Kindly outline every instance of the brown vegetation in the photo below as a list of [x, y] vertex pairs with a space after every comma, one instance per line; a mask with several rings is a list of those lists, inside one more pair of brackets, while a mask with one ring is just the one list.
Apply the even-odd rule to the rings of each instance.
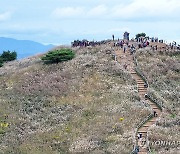
[[[135, 82], [127, 72], [116, 62], [112, 59], [113, 53], [113, 49], [106, 45], [84, 48], [72, 48], [76, 52], [76, 56], [73, 60], [57, 64], [44, 65], [39, 56], [8, 63], [0, 69], [0, 122], [5, 122], [10, 125], [3, 129], [0, 135], [0, 153], [18, 153], [38, 154], [45, 153], [49, 154], [58, 153], [92, 153], [96, 154], [105, 153], [118, 153], [125, 154], [130, 153], [133, 147], [133, 136], [135, 125], [144, 119], [150, 112], [147, 108], [140, 103]], [[124, 118], [123, 122], [120, 118]]]
[[161, 146], [156, 144], [153, 145], [151, 144], [152, 149], [154, 149], [160, 153], [175, 154], [180, 152], [178, 148], [179, 148], [179, 144], [178, 144], [180, 136], [180, 105], [179, 107], [180, 101], [180, 74], [180, 52], [167, 51], [163, 52], [157, 51], [152, 51], [147, 48], [146, 49], [142, 49], [137, 52], [138, 61], [140, 66], [148, 80], [150, 84], [150, 92], [154, 94], [158, 100], [163, 103], [164, 108], [163, 113], [161, 117], [157, 123], [157, 126], [151, 129], [149, 139], [150, 139], [150, 143], [154, 143], [156, 141], [164, 141], [171, 142], [176, 141], [176, 144], [172, 146]]

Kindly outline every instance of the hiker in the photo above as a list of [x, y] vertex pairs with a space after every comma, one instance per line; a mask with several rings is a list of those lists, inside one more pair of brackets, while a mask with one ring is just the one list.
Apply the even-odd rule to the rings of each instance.
[[177, 50], [179, 50], [179, 45], [177, 45]]
[[158, 47], [156, 44], [155, 49], [157, 52]]
[[124, 64], [124, 68], [127, 69], [127, 64]]
[[125, 54], [126, 50], [126, 44], [123, 44], [123, 51]]
[[132, 56], [133, 52], [133, 48], [130, 49], [130, 53]]
[[135, 148], [135, 150], [136, 154], [138, 154], [139, 150], [139, 146], [137, 145]]
[[148, 88], [148, 86], [145, 82], [144, 84], [144, 88]]
[[112, 36], [114, 42], [114, 33]]
[[173, 47], [175, 46], [171, 45], [171, 49], [175, 48]]
[[130, 52], [131, 52], [131, 56], [134, 52], [135, 54], [135, 48], [133, 44], [132, 44]]
[[142, 138], [142, 133], [139, 133], [140, 139]]
[[123, 44], [122, 41], [120, 45], [121, 49], [123, 48]]
[[154, 117], [157, 117], [157, 113], [158, 112], [154, 111]]
[[137, 136], [138, 138], [138, 139], [142, 138], [142, 134], [140, 133], [139, 132]]
[[140, 139], [140, 135], [139, 134], [137, 135], [138, 139]]
[[145, 96], [145, 100], [147, 100], [148, 96], [147, 94], [143, 95]]
[[150, 46], [148, 45], [150, 44], [148, 40], [146, 43], [146, 46]]

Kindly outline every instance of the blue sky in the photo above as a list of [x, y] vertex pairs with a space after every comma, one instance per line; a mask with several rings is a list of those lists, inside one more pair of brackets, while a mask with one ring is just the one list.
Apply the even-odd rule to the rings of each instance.
[[130, 37], [134, 37], [136, 33], [144, 32], [151, 36], [155, 36], [171, 41], [175, 40], [180, 43], [180, 0], [0, 0], [0, 37], [9, 37], [19, 39], [33, 40], [39, 42], [47, 44], [49, 43], [58, 44], [69, 44], [74, 39], [81, 39], [86, 38], [90, 40], [98, 40], [111, 38], [113, 33], [117, 39], [117, 37], [121, 38], [124, 31], [130, 31]]

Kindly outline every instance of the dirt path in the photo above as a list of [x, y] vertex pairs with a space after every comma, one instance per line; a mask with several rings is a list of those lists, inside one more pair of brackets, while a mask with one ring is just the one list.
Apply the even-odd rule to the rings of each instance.
[[146, 144], [148, 141], [147, 135], [148, 131], [149, 128], [156, 123], [158, 117], [160, 116], [161, 112], [161, 111], [156, 104], [152, 102], [148, 99], [145, 98], [145, 94], [147, 93], [147, 88], [145, 87], [144, 86], [145, 83], [143, 79], [139, 76], [137, 74], [135, 70], [135, 66], [134, 62], [133, 57], [127, 50], [125, 54], [122, 50], [116, 50], [117, 61], [122, 65], [127, 65], [127, 70], [132, 76], [136, 81], [138, 88], [139, 95], [141, 99], [141, 101], [143, 101], [149, 104], [153, 111], [153, 112], [156, 111], [157, 115], [157, 117], [154, 117], [144, 124], [138, 129], [137, 134], [142, 134], [142, 138], [140, 139], [139, 140], [137, 136], [136, 138], [136, 142], [139, 147], [139, 151], [138, 154], [147, 154], [148, 152], [148, 145]]

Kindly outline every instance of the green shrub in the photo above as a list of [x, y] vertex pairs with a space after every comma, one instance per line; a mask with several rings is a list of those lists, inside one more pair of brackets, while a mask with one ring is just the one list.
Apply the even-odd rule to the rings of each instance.
[[138, 39], [140, 37], [146, 37], [146, 34], [144, 33], [140, 33], [136, 34], [136, 39]]
[[0, 57], [2, 58], [2, 60], [6, 62], [9, 61], [15, 60], [17, 57], [17, 53], [14, 51], [12, 52], [8, 50], [9, 51], [3, 51], [3, 52]]
[[51, 51], [46, 54], [46, 55], [41, 58], [43, 61], [50, 63], [57, 63], [73, 59], [75, 55], [75, 53], [70, 49], [63, 48], [63, 49]]
[[4, 66], [3, 65], [3, 60], [0, 56], [0, 67]]

